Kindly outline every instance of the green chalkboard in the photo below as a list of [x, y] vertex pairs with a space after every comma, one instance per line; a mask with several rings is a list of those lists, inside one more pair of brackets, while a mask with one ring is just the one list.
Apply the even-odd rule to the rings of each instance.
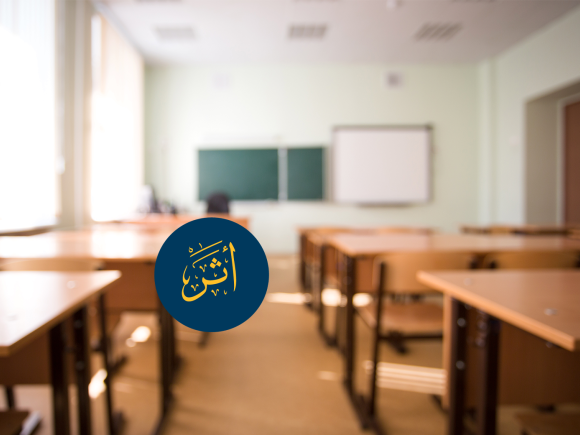
[[198, 173], [199, 199], [204, 200], [213, 192], [224, 192], [233, 200], [278, 200], [278, 149], [214, 149], [212, 150], [199, 150], [198, 159]]
[[324, 199], [324, 149], [319, 147], [317, 148], [288, 148], [287, 156], [288, 162], [288, 200], [320, 200]]

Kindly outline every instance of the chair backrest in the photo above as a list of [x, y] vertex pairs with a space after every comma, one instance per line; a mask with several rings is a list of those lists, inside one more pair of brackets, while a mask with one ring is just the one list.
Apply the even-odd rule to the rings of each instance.
[[223, 193], [217, 192], [210, 194], [207, 198], [207, 213], [222, 213], [229, 214], [229, 197]]
[[577, 252], [557, 251], [551, 252], [547, 251], [539, 252], [499, 252], [486, 255], [483, 260], [482, 268], [515, 269], [540, 269], [563, 268], [571, 268], [578, 267], [579, 257]]
[[92, 271], [101, 269], [103, 265], [99, 260], [80, 260], [51, 258], [47, 258], [45, 259], [37, 259], [11, 260], [0, 263], [0, 271]]
[[398, 293], [419, 293], [432, 290], [430, 288], [418, 282], [416, 278], [418, 271], [423, 270], [466, 270], [474, 267], [475, 261], [474, 255], [470, 253], [460, 252], [436, 252], [432, 253], [414, 252], [405, 253], [389, 254], [377, 257], [375, 261], [375, 271], [376, 283], [379, 276], [378, 271], [381, 263], [385, 263], [387, 267], [385, 279], [383, 283], [383, 289], [389, 292]]

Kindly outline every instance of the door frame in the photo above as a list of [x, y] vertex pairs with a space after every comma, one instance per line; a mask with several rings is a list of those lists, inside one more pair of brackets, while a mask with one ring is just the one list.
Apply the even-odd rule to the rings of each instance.
[[565, 223], [565, 168], [564, 164], [565, 150], [565, 106], [579, 102], [580, 102], [580, 92], [561, 99], [557, 103], [557, 136], [557, 154], [556, 158], [557, 162], [557, 206], [556, 215], [557, 223], [561, 225]]

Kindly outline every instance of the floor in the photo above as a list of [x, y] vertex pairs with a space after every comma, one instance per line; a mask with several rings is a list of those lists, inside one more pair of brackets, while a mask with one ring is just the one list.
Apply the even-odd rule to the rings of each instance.
[[[269, 261], [271, 277], [267, 299], [251, 319], [233, 330], [211, 334], [205, 348], [198, 347], [199, 333], [177, 325], [178, 351], [183, 361], [174, 386], [175, 401], [167, 420], [164, 435], [196, 434], [201, 435], [319, 434], [346, 435], [371, 434], [361, 430], [341, 382], [342, 363], [337, 351], [326, 346], [317, 332], [315, 315], [298, 302], [297, 261], [295, 257], [270, 257]], [[122, 410], [126, 420], [122, 435], [143, 435], [151, 432], [159, 414], [158, 361], [158, 327], [155, 315], [147, 313], [129, 313], [123, 317], [114, 337], [117, 351], [127, 356], [128, 360], [114, 380], [113, 390], [116, 409]], [[443, 435], [445, 431], [445, 415], [430, 396], [417, 393], [380, 389], [378, 407], [381, 423], [390, 435]], [[441, 343], [437, 341], [411, 343], [408, 355], [398, 355], [387, 347], [381, 349], [381, 359], [390, 362], [437, 367], [441, 366]], [[19, 406], [39, 411], [44, 419], [37, 435], [52, 435], [49, 387], [27, 386], [15, 389]], [[357, 388], [363, 392], [366, 385], [361, 363], [369, 359], [370, 332], [357, 323]], [[500, 435], [520, 434], [512, 416], [518, 407], [502, 407], [499, 416]], [[94, 434], [104, 434], [103, 420], [104, 399], [102, 394], [93, 400]], [[152, 333], [144, 343], [129, 339], [137, 326], [146, 326]], [[271, 303], [273, 293], [291, 293]], [[93, 366], [98, 369], [100, 362], [96, 356]], [[4, 396], [0, 395], [1, 408]]]

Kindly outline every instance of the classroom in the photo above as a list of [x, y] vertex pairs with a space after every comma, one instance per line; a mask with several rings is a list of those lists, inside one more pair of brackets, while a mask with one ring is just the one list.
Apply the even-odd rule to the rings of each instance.
[[580, 0], [0, 0], [0, 435], [331, 435], [580, 435]]

